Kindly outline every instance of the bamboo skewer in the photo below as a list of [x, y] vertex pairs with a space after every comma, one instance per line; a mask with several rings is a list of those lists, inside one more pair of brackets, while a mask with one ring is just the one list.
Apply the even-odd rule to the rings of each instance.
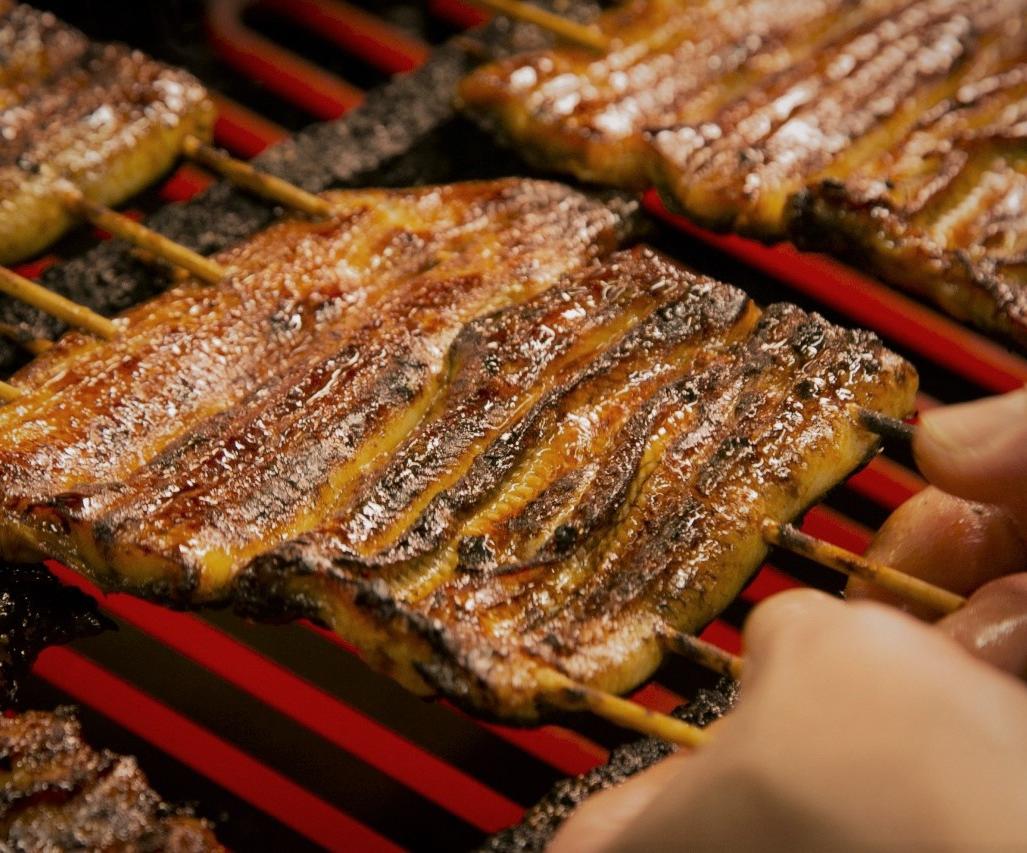
[[0, 336], [21, 347], [33, 355], [39, 355], [53, 347], [53, 342], [45, 339], [37, 338], [27, 338], [22, 336], [16, 327], [6, 323], [0, 323]]
[[883, 438], [907, 444], [912, 442], [915, 432], [914, 426], [898, 419], [854, 405], [852, 408], [860, 424], [866, 429], [877, 434]]
[[155, 255], [176, 266], [181, 267], [207, 283], [214, 284], [225, 278], [228, 272], [223, 266], [118, 213], [88, 199], [72, 184], [65, 182], [57, 188], [62, 200], [70, 210], [111, 233]]
[[0, 402], [6, 403], [14, 401], [21, 397], [23, 393], [20, 389], [6, 382], [0, 381]]
[[665, 714], [652, 711], [634, 702], [579, 683], [552, 669], [542, 669], [537, 672], [538, 682], [546, 692], [546, 699], [554, 705], [565, 710], [580, 711], [589, 711], [620, 726], [682, 746], [693, 748], [709, 743], [710, 736], [702, 729]]
[[943, 614], [954, 612], [965, 604], [965, 598], [928, 582], [879, 563], [867, 559], [847, 550], [809, 536], [790, 525], [783, 525], [768, 519], [763, 525], [762, 531], [765, 541], [815, 561], [828, 567], [873, 583], [913, 603], [925, 606]]
[[697, 637], [674, 630], [668, 629], [663, 637], [668, 650], [721, 675], [737, 680], [740, 678], [743, 666], [743, 659]]
[[69, 325], [85, 330], [109, 340], [118, 336], [118, 329], [115, 323], [83, 306], [65, 298], [18, 274], [7, 268], [0, 267], [0, 292], [31, 305], [63, 321]]
[[216, 149], [190, 134], [183, 139], [182, 150], [187, 157], [220, 174], [228, 180], [252, 192], [288, 207], [316, 217], [330, 217], [334, 212], [334, 206], [325, 199], [273, 175], [258, 170], [246, 162], [234, 158]]
[[611, 39], [596, 26], [580, 24], [521, 0], [472, 0], [475, 4], [510, 18], [535, 25], [551, 33], [563, 41], [571, 43], [599, 52], [607, 51], [611, 45]]

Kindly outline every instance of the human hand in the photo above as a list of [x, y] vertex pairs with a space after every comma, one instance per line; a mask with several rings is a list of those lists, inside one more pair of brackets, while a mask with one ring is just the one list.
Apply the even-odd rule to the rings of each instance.
[[[756, 608], [745, 629], [746, 665], [739, 707], [716, 725], [712, 743], [694, 754], [679, 754], [619, 787], [590, 799], [562, 829], [551, 848], [558, 853], [579, 850], [743, 850], [1021, 849], [1027, 839], [1027, 689], [1007, 675], [977, 662], [950, 638], [876, 602], [846, 604], [807, 589], [776, 596]], [[1020, 634], [1021, 654], [1027, 655], [1027, 636]]]
[[[913, 444], [917, 463], [932, 485], [900, 507], [881, 528], [866, 556], [966, 596], [980, 588], [965, 608], [942, 620], [937, 626], [982, 658], [1027, 678], [1027, 656], [1022, 653], [1023, 636], [1027, 631], [1027, 574], [1013, 574], [1027, 570], [1027, 388], [1007, 395], [925, 413]], [[916, 611], [888, 594], [856, 579], [848, 587], [849, 598], [874, 598]], [[933, 614], [917, 612], [925, 618]]]

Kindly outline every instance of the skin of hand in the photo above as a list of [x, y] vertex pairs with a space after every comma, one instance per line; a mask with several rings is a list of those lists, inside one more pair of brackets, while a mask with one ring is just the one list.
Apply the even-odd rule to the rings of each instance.
[[590, 799], [559, 832], [551, 848], [556, 853], [582, 850], [817, 851], [1025, 849], [1027, 827], [1027, 689], [1010, 675], [982, 665], [950, 638], [893, 609], [873, 602], [845, 604], [813, 590], [780, 593], [756, 608], [745, 629], [747, 660], [739, 707], [715, 726], [712, 743], [691, 755], [681, 753], [623, 785]]
[[[1027, 677], [1027, 665], [1022, 656], [1023, 636], [1027, 631], [1027, 575], [1013, 573], [1027, 571], [1027, 388], [1001, 396], [924, 413], [914, 439], [914, 452], [918, 465], [932, 485], [905, 503], [886, 522], [867, 551], [868, 557], [965, 595], [981, 588], [964, 609], [940, 621], [938, 627], [983, 659]], [[917, 612], [869, 585], [853, 579], [847, 589], [849, 598], [874, 598]], [[918, 612], [925, 619], [933, 614]]]
[[[965, 607], [940, 621], [934, 632], [891, 609], [866, 602], [844, 605], [807, 590], [776, 596], [756, 609], [746, 629], [747, 664], [740, 707], [715, 727], [715, 741], [696, 755], [680, 754], [584, 805], [554, 840], [553, 851], [638, 849], [825, 850], [900, 849], [1027, 849], [1027, 691], [1006, 674], [981, 666], [978, 659], [1027, 680], [1027, 574], [1012, 574], [1027, 568], [1027, 390], [925, 414], [913, 448], [922, 472], [934, 484], [899, 508], [881, 529], [867, 556], [971, 597]], [[849, 587], [849, 598], [875, 598], [904, 607], [876, 589], [854, 580]]]

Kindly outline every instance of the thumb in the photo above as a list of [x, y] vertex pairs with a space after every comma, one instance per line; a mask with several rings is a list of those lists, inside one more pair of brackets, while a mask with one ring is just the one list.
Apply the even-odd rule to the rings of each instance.
[[779, 661], [792, 662], [816, 645], [816, 637], [826, 627], [843, 614], [845, 606], [840, 600], [816, 590], [803, 588], [778, 593], [761, 602], [752, 612], [744, 625], [743, 636], [746, 663], [742, 679], [743, 686], [750, 684]]
[[1000, 505], [1012, 512], [1022, 531], [1027, 531], [1027, 388], [1004, 395], [938, 409], [924, 414], [914, 442], [914, 451], [918, 464], [928, 480], [946, 492], [972, 500]]

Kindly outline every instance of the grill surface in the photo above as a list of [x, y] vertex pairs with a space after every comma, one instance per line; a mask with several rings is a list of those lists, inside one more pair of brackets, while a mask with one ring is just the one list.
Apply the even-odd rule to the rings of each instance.
[[[200, 814], [219, 822], [219, 838], [231, 848], [465, 849], [513, 822], [560, 777], [592, 769], [629, 736], [599, 721], [574, 717], [573, 726], [515, 730], [478, 723], [443, 704], [426, 704], [365, 667], [342, 642], [310, 625], [254, 626], [224, 612], [176, 613], [120, 594], [101, 598], [101, 607], [119, 628], [44, 653], [21, 691], [22, 706], [46, 708], [73, 701], [81, 706], [85, 732], [93, 745], [136, 755], [155, 788], [167, 799], [195, 803]], [[526, 172], [525, 168], [448, 109], [447, 89], [469, 63], [459, 50], [430, 48], [482, 17], [458, 0], [351, 5], [333, 0], [233, 0], [175, 0], [147, 21], [128, 2], [41, 3], [96, 38], [122, 39], [194, 72], [219, 95], [218, 142], [239, 156], [252, 156], [314, 120], [336, 119], [359, 104], [365, 91], [428, 62], [421, 83], [373, 94], [353, 122], [306, 135], [294, 160], [272, 151], [264, 162], [317, 189], [329, 181], [396, 185]], [[651, 192], [644, 202], [660, 223], [651, 242], [701, 270], [743, 287], [761, 302], [785, 299], [822, 312], [835, 322], [870, 327], [921, 369], [921, 408], [1015, 388], [1027, 380], [1027, 362], [939, 314], [838, 264], [785, 247], [769, 248], [733, 237], [715, 236], [666, 214]], [[903, 452], [880, 458], [807, 516], [804, 530], [859, 552], [888, 512], [923, 485]], [[206, 251], [266, 222], [267, 208], [218, 186], [190, 215], [163, 205], [192, 197], [211, 183], [210, 176], [184, 165], [161, 186], [136, 200], [135, 208]], [[838, 591], [841, 577], [781, 553], [704, 636], [737, 652], [740, 626], [755, 601], [802, 582]], [[87, 291], [104, 280], [105, 308], [112, 311], [144, 295], [126, 290], [122, 249], [111, 243], [50, 275]], [[635, 699], [666, 711], [715, 679], [682, 661], [673, 661]], [[94, 247], [103, 236], [82, 231], [21, 271], [33, 275]], [[67, 569], [53, 565], [59, 580], [98, 597], [100, 593]], [[380, 122], [397, 130], [389, 136], [374, 130]]]

